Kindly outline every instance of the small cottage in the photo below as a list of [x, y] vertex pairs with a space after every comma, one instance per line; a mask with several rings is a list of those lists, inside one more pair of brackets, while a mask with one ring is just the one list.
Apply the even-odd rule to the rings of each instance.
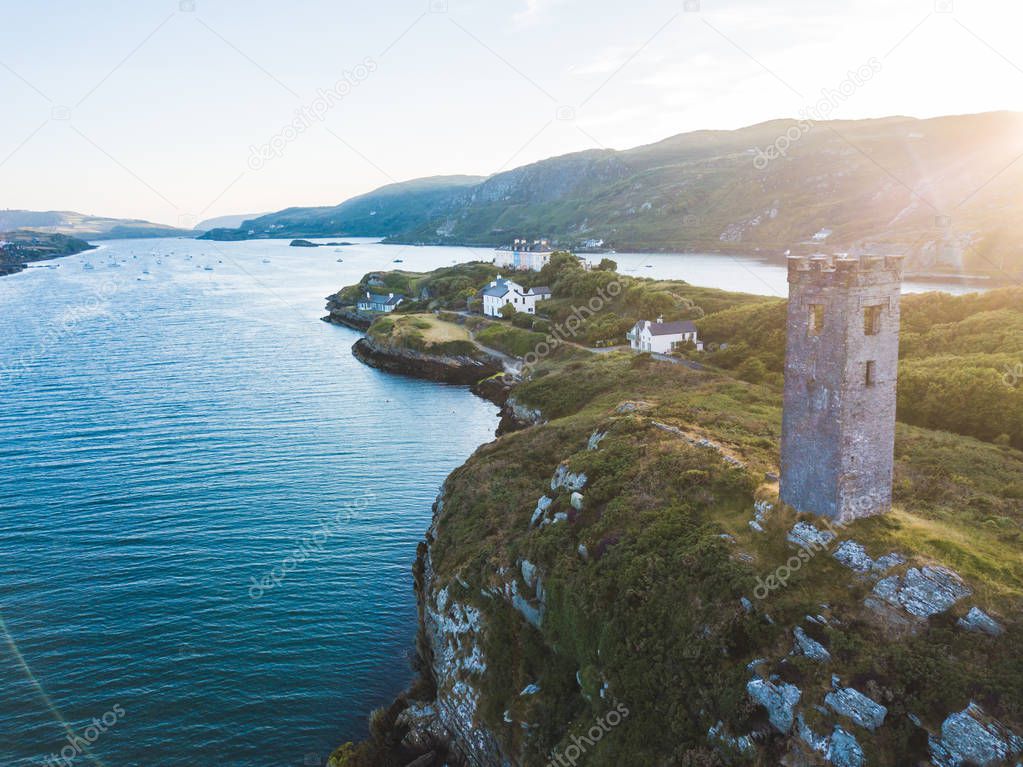
[[364, 297], [359, 300], [357, 307], [358, 311], [389, 313], [393, 311], [405, 300], [403, 295], [392, 293], [385, 295], [366, 292]]
[[659, 318], [654, 322], [641, 320], [627, 333], [627, 337], [630, 342], [631, 348], [638, 351], [667, 354], [673, 351], [678, 347], [688, 342], [692, 342], [698, 351], [703, 351], [703, 343], [698, 338], [698, 330], [692, 321], [663, 322], [663, 318]]
[[501, 317], [501, 311], [505, 305], [509, 304], [519, 312], [535, 315], [537, 302], [551, 299], [552, 293], [548, 287], [539, 287], [527, 289], [511, 280], [498, 275], [497, 279], [492, 282], [482, 291], [483, 301], [483, 312], [485, 316], [494, 317]]

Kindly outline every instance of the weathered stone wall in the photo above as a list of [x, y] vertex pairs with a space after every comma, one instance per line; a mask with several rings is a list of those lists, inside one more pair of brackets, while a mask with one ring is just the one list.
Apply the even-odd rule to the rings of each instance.
[[[842, 521], [889, 511], [891, 503], [900, 312], [899, 305], [902, 268], [901, 257], [829, 258], [791, 258], [789, 262], [789, 297], [782, 447], [781, 500], [798, 509]], [[868, 307], [879, 307], [875, 334], [867, 334], [865, 316]], [[814, 307], [818, 305], [820, 326], [814, 329]], [[873, 363], [868, 381], [868, 363]]]

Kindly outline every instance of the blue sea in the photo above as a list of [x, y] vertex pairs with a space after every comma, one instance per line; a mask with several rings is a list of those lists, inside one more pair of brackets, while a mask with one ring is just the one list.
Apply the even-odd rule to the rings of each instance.
[[[349, 353], [357, 333], [320, 322], [326, 296], [375, 269], [427, 269], [493, 255], [461, 248], [406, 248], [359, 241], [347, 248], [292, 249], [283, 241], [218, 243], [172, 239], [119, 241], [0, 280], [0, 711], [0, 765], [76, 764], [103, 767], [320, 766], [336, 745], [365, 735], [368, 712], [389, 702], [413, 678], [407, 659], [415, 637], [416, 609], [410, 570], [439, 486], [497, 427], [497, 409], [460, 388], [382, 374], [359, 363]], [[617, 255], [623, 272], [771, 295], [785, 293], [785, 268], [752, 259], [699, 255]]]
[[460, 388], [383, 374], [360, 364], [349, 354], [357, 333], [321, 322], [325, 296], [400, 257], [409, 268], [427, 269], [478, 257], [468, 250], [402, 248], [361, 243], [340, 249], [289, 249], [287, 242], [209, 243], [174, 239], [121, 241], [0, 280], [0, 752], [0, 766], [41, 764], [67, 747], [73, 765], [147, 766], [318, 765], [342, 742], [365, 735], [368, 712], [389, 702], [412, 678], [407, 656], [414, 643], [417, 613], [410, 570], [440, 485], [497, 427], [497, 408]]

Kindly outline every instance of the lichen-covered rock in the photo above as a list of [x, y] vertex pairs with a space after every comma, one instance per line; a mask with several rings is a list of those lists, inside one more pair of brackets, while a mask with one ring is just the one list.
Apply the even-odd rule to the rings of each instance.
[[853, 688], [841, 688], [828, 693], [825, 697], [825, 702], [836, 714], [848, 718], [860, 726], [873, 731], [882, 725], [887, 714], [887, 709]]
[[584, 499], [583, 495], [578, 492], [573, 492], [570, 498], [570, 503], [573, 509], [580, 511], [583, 509]]
[[601, 441], [607, 436], [607, 432], [594, 431], [588, 441], [587, 446], [588, 450], [597, 450]]
[[544, 611], [544, 607], [542, 603], [536, 605], [530, 600], [521, 594], [518, 588], [518, 583], [514, 581], [511, 584], [509, 597], [512, 605], [522, 616], [525, 620], [533, 626], [538, 629], [542, 626]]
[[904, 577], [894, 576], [881, 580], [875, 585], [874, 593], [892, 605], [900, 606], [915, 617], [925, 618], [945, 612], [960, 600], [973, 593], [955, 572], [943, 567], [932, 566], [920, 569], [910, 568]]
[[837, 767], [862, 767], [865, 763], [864, 753], [858, 742], [854, 736], [839, 726], [836, 726], [829, 743], [826, 753], [826, 759]]
[[866, 574], [874, 572], [882, 573], [905, 562], [904, 557], [894, 552], [875, 560], [869, 556], [863, 546], [854, 540], [847, 540], [840, 543], [833, 554], [834, 558], [847, 567], [861, 574]]
[[832, 531], [822, 531], [812, 524], [805, 522], [797, 522], [787, 536], [789, 542], [806, 549], [824, 549], [837, 537]]
[[1004, 630], [1001, 625], [985, 612], [976, 607], [972, 607], [968, 614], [957, 621], [957, 625], [969, 631], [984, 633], [994, 637], [1000, 636]]
[[805, 721], [801, 713], [796, 716], [796, 732], [799, 738], [812, 750], [823, 755], [826, 754], [830, 743], [830, 738], [825, 735], [819, 735], [813, 731]]
[[801, 653], [812, 660], [820, 662], [826, 662], [831, 660], [831, 656], [828, 650], [820, 643], [808, 636], [801, 627], [797, 627], [793, 630], [796, 642], [796, 649]]
[[940, 738], [932, 736], [929, 740], [932, 761], [935, 767], [964, 767], [968, 765], [979, 767], [991, 767], [1002, 764], [1006, 760], [1023, 752], [1023, 739], [1011, 732], [1000, 723], [988, 717], [978, 705], [972, 703], [964, 710], [949, 716], [942, 725]]
[[799, 688], [793, 685], [782, 682], [776, 684], [760, 678], [753, 678], [747, 685], [747, 691], [753, 700], [762, 706], [767, 710], [770, 723], [781, 733], [786, 734], [792, 730], [794, 719], [794, 708], [801, 698], [801, 692]]
[[538, 577], [536, 564], [535, 565], [528, 560], [521, 560], [520, 569], [524, 580], [530, 588], [535, 588]]
[[560, 487], [572, 492], [583, 490], [588, 480], [585, 473], [576, 473], [570, 472], [567, 463], [562, 463], [556, 470], [550, 484], [551, 491], [557, 491]]
[[537, 526], [541, 521], [553, 502], [553, 499], [545, 495], [538, 499], [537, 505], [530, 522], [531, 527]]

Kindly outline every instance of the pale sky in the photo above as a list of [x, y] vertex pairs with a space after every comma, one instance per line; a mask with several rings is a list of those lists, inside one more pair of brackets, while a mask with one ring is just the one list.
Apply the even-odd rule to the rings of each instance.
[[[4, 4], [0, 26], [0, 208], [58, 209], [184, 225], [217, 215], [270, 211], [294, 205], [331, 205], [395, 180], [454, 173], [485, 175], [562, 153], [597, 147], [628, 148], [694, 129], [738, 127], [797, 114], [820, 99], [821, 90], [841, 88], [851, 70], [872, 65], [876, 73], [843, 100], [834, 117], [930, 116], [1023, 108], [1022, 4], [1017, 0], [647, 0], [382, 0], [361, 3], [320, 0], [122, 0], [116, 3], [40, 0]], [[329, 106], [316, 95], [333, 87], [348, 72], [353, 85]], [[302, 118], [309, 128], [286, 137], [281, 133], [300, 111], [321, 108], [320, 116]], [[276, 141], [276, 156], [255, 158], [252, 149]]]

